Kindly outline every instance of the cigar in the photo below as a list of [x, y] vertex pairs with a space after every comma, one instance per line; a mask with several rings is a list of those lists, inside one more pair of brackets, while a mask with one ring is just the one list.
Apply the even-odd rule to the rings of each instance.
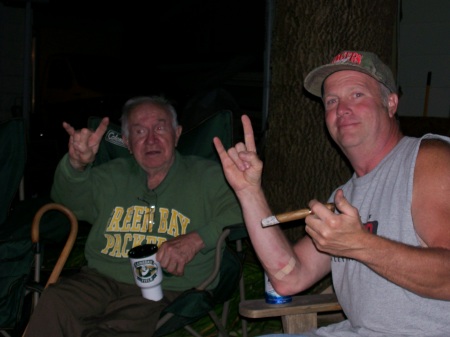
[[[312, 211], [308, 208], [304, 208], [306, 209], [302, 209], [290, 212], [280, 214], [271, 216], [263, 219], [262, 222], [262, 227], [266, 227], [273, 226], [278, 224], [287, 222], [295, 220], [302, 219], [311, 214], [312, 214]], [[332, 203], [328, 203], [324, 205], [330, 210], [334, 212], [336, 206]]]

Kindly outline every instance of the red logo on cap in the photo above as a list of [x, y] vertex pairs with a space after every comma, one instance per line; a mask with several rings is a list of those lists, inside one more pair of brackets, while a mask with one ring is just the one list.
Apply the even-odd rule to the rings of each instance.
[[331, 63], [344, 63], [348, 62], [357, 64], [361, 64], [362, 59], [362, 55], [355, 52], [344, 52], [335, 56]]

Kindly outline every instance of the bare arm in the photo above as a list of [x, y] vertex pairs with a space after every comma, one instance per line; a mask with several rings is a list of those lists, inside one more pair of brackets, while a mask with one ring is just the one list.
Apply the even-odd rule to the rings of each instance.
[[446, 300], [450, 300], [450, 202], [448, 198], [450, 191], [450, 147], [442, 143], [438, 145], [429, 143], [422, 145], [417, 159], [414, 178], [412, 213], [415, 229], [423, 243], [423, 247], [415, 247], [396, 242], [368, 233], [362, 228], [357, 210], [351, 206], [340, 191], [336, 195], [335, 201], [337, 208], [341, 211], [341, 215], [334, 215], [324, 210], [318, 208], [319, 204], [315, 201], [311, 202], [310, 206], [317, 215], [307, 217], [307, 231], [314, 240], [318, 248], [333, 255], [346, 257], [355, 259], [365, 264], [377, 273], [394, 283], [421, 296]]
[[263, 164], [257, 155], [253, 132], [250, 120], [245, 114], [242, 118], [245, 139], [245, 143], [240, 143], [226, 151], [218, 138], [213, 140], [221, 159], [226, 178], [235, 192], [242, 206], [244, 218], [251, 240], [256, 252], [274, 287], [281, 294], [292, 294], [305, 289], [330, 271], [330, 257], [318, 252], [308, 237], [293, 246], [288, 240], [280, 228], [276, 227], [262, 228], [261, 223], [262, 219], [272, 214], [261, 186], [261, 179]]
[[450, 300], [450, 181], [450, 145], [441, 141], [433, 140], [423, 140], [416, 163], [413, 192], [412, 213], [415, 229], [427, 249], [425, 258], [419, 259], [420, 268], [424, 268], [424, 273], [416, 273], [410, 280], [413, 284], [409, 285], [414, 291], [427, 296]]

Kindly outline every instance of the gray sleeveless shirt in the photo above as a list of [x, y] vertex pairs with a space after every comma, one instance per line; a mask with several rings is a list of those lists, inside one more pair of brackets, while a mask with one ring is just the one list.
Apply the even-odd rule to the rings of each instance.
[[[320, 329], [307, 336], [340, 336], [344, 337], [359, 336], [387, 336], [391, 337], [408, 336], [450, 337], [450, 301], [441, 301], [421, 297], [400, 287], [381, 277], [363, 264], [353, 260], [332, 257], [332, 273], [335, 292], [349, 320]], [[342, 188], [345, 196], [359, 211], [362, 221], [366, 228], [377, 235], [413, 246], [421, 246], [413, 225], [411, 210], [414, 168], [421, 139], [404, 137], [382, 162], [370, 173], [361, 177], [353, 176]], [[450, 143], [449, 138], [429, 134], [422, 138], [440, 138]], [[334, 194], [329, 200], [334, 200]]]

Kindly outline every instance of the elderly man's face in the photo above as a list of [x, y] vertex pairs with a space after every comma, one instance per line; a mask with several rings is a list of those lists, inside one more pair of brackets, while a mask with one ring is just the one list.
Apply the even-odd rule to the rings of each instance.
[[388, 108], [383, 104], [379, 82], [367, 75], [356, 71], [339, 71], [329, 76], [324, 83], [324, 91], [323, 100], [325, 107], [326, 121], [327, 127], [332, 137], [342, 149], [347, 149], [359, 146], [368, 147], [372, 146], [383, 139], [391, 131], [395, 121], [394, 117], [397, 106], [393, 95], [389, 96]]
[[128, 147], [133, 154], [137, 161], [144, 169], [148, 173], [167, 172], [174, 161], [175, 155], [175, 148], [181, 133], [182, 128], [179, 126], [174, 129], [171, 114], [156, 104], [146, 103], [133, 109], [129, 114], [128, 121], [129, 136], [125, 141]]

